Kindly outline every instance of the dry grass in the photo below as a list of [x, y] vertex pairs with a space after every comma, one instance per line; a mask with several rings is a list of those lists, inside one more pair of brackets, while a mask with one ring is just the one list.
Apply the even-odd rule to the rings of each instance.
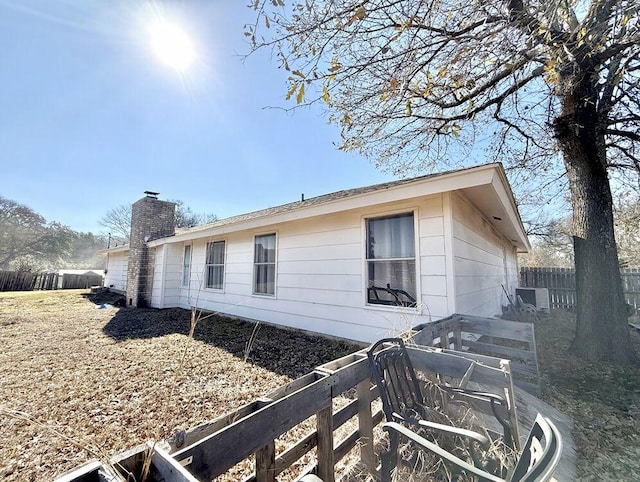
[[96, 456], [106, 458], [151, 439], [163, 439], [181, 427], [188, 428], [233, 410], [275, 388], [306, 373], [316, 366], [353, 351], [356, 347], [325, 339], [273, 328], [264, 324], [256, 334], [247, 363], [242, 360], [254, 325], [215, 316], [199, 322], [193, 340], [188, 339], [191, 314], [185, 310], [138, 310], [113, 308], [97, 309], [94, 302], [111, 301], [106, 299], [92, 299], [81, 291], [0, 293], [0, 364], [2, 371], [0, 382], [0, 431], [4, 435], [0, 447], [0, 479], [10, 481], [49, 480]]
[[[543, 379], [543, 399], [572, 418], [574, 422], [573, 436], [577, 449], [577, 474], [580, 481], [640, 481], [640, 367], [615, 365], [610, 363], [586, 363], [566, 352], [575, 332], [575, 317], [565, 312], [559, 311], [536, 322], [536, 339], [540, 366]], [[636, 348], [640, 353], [640, 337], [634, 330], [629, 333]]]
[[[187, 428], [230, 411], [332, 359], [354, 351], [356, 347], [262, 325], [252, 341], [247, 363], [243, 362], [253, 331], [253, 325], [214, 316], [198, 323], [193, 340], [188, 339], [191, 314], [184, 310], [137, 310], [110, 308], [96, 309], [94, 300], [81, 291], [0, 293], [0, 434], [0, 479], [10, 481], [49, 480], [96, 456], [105, 458], [149, 440], [165, 438], [180, 428]], [[604, 363], [589, 365], [565, 353], [574, 331], [574, 317], [560, 312], [536, 322], [536, 335], [544, 389], [542, 398], [573, 418], [575, 424], [574, 437], [578, 451], [577, 467], [579, 480], [640, 480], [640, 367], [622, 367]], [[237, 478], [248, 466], [235, 468], [229, 479]], [[633, 332], [633, 340], [640, 348], [640, 336]], [[308, 426], [297, 428], [300, 436]], [[287, 441], [278, 440], [279, 448]]]

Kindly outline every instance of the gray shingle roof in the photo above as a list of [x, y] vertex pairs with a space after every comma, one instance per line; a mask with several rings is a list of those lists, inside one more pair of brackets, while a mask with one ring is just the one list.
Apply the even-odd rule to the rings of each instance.
[[313, 206], [377, 191], [381, 191], [431, 178], [433, 178], [477, 168], [481, 166], [474, 166], [472, 167], [436, 173], [356, 188], [339, 191], [310, 198], [300, 201], [293, 202], [248, 213], [218, 220], [211, 223], [200, 225], [190, 228], [176, 230], [176, 234], [194, 233], [205, 230], [234, 224], [260, 218], [292, 211]]

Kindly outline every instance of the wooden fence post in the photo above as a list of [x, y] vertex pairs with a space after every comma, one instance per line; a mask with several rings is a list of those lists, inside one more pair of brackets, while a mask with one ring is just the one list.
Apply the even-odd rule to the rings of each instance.
[[377, 462], [374, 451], [373, 428], [373, 421], [371, 405], [370, 378], [364, 380], [357, 384], [358, 410], [359, 433], [360, 439], [360, 455], [361, 461], [369, 470], [372, 474], [375, 473]]
[[272, 441], [261, 449], [257, 451], [255, 455], [256, 469], [256, 482], [275, 482], [275, 442]]
[[325, 482], [334, 482], [334, 460], [333, 425], [333, 421], [332, 404], [316, 413], [317, 433], [318, 440], [317, 447], [318, 471], [318, 477]]
[[454, 350], [461, 351], [462, 351], [462, 334], [461, 323], [458, 319], [455, 324], [453, 328], [454, 340]]

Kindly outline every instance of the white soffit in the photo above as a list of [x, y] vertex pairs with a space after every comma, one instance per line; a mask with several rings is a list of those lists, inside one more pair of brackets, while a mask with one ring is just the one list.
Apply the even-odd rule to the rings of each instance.
[[531, 247], [518, 212], [510, 190], [505, 183], [507, 178], [497, 172], [490, 184], [468, 188], [463, 190], [465, 195], [477, 208], [483, 212], [488, 220], [497, 231], [509, 240], [517, 248], [518, 252], [527, 252]]

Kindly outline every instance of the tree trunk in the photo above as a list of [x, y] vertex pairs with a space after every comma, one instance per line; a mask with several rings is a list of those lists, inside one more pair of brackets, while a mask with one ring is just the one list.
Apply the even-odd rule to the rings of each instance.
[[[606, 360], [627, 363], [634, 361], [634, 354], [629, 335], [629, 330], [613, 228], [611, 197], [608, 179], [597, 175], [593, 175], [586, 178], [578, 177], [571, 190], [574, 216], [574, 248], [576, 273], [577, 315], [576, 333], [570, 350], [582, 358], [593, 361]], [[576, 170], [567, 166], [572, 171]]]
[[569, 179], [573, 212], [574, 249], [576, 273], [577, 318], [576, 335], [569, 350], [584, 359], [591, 361], [607, 360], [622, 363], [629, 363], [637, 361], [630, 339], [613, 226], [612, 198], [606, 164], [605, 139], [601, 129], [594, 102], [587, 102], [589, 95], [566, 96], [562, 101], [562, 115], [556, 119], [554, 126], [557, 139], [562, 150]]

